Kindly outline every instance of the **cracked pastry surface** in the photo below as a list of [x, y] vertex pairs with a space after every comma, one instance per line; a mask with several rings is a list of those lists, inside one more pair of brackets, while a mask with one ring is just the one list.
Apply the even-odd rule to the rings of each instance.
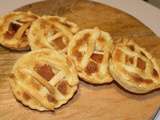
[[31, 47], [29, 47], [28, 38], [28, 31], [33, 21], [35, 21], [38, 17], [38, 16], [30, 12], [12, 12], [0, 18], [0, 44], [5, 47], [10, 49], [17, 50], [27, 50]]
[[93, 29], [86, 29], [79, 32], [74, 36], [68, 47], [68, 55], [74, 62], [76, 66], [77, 72], [78, 70], [78, 75], [85, 81], [89, 83], [98, 84], [108, 83], [112, 81], [113, 80], [109, 72], [108, 67], [108, 63], [111, 51], [113, 46], [112, 41], [112, 39], [109, 33], [99, 30], [101, 29], [95, 28]]
[[146, 93], [160, 87], [160, 74], [159, 65], [156, 61], [155, 58], [152, 57], [150, 53], [149, 53], [144, 49], [139, 46], [133, 42], [128, 40], [124, 40], [123, 42], [117, 44], [114, 49], [112, 55], [110, 62], [110, 71], [114, 79], [123, 87], [127, 90], [134, 93]]
[[74, 67], [72, 63], [69, 59], [68, 57], [61, 55], [56, 51], [48, 49], [40, 49], [42, 50], [38, 50], [30, 52], [26, 54], [19, 59], [14, 66], [12, 70], [12, 74], [10, 75], [9, 80], [13, 93], [17, 99], [25, 105], [33, 109], [39, 110], [40, 111], [49, 110], [53, 110], [56, 108], [58, 108], [69, 101], [75, 93], [77, 89], [79, 80], [78, 79], [77, 74]]
[[68, 44], [72, 38], [74, 34], [78, 31], [79, 28], [78, 27], [75, 23], [69, 21], [65, 18], [56, 16], [42, 16], [42, 17], [36, 20], [31, 27], [30, 31], [29, 32], [29, 38], [31, 49], [34, 50], [44, 48], [49, 48], [57, 50], [63, 53], [65, 53], [67, 49]]

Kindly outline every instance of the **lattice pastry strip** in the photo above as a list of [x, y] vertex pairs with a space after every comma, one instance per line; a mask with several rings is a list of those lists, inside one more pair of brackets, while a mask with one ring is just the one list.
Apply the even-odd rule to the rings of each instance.
[[123, 42], [117, 44], [114, 49], [112, 55], [112, 57], [110, 61], [110, 71], [113, 77], [121, 86], [130, 91], [136, 93], [145, 93], [158, 88], [160, 87], [160, 73], [159, 66], [156, 61], [155, 58], [152, 57], [150, 53], [149, 53], [144, 49], [139, 46], [133, 42], [128, 40], [124, 40]]
[[43, 48], [48, 48], [55, 49], [62, 52], [66, 52], [67, 47], [69, 42], [72, 38], [73, 36], [78, 30], [79, 29], [77, 25], [76, 24], [69, 21], [62, 17], [54, 16], [43, 16], [34, 22], [29, 32], [29, 37], [30, 45], [32, 49], [33, 50]]
[[73, 64], [69, 59], [67, 56], [59, 55], [61, 54], [56, 51], [48, 49], [43, 49], [39, 50], [33, 51], [25, 55], [18, 60], [14, 66], [9, 80], [14, 94], [18, 100], [22, 102], [24, 105], [28, 106], [33, 109], [36, 109], [41, 111], [46, 110], [54, 110], [54, 108], [57, 108], [64, 104], [73, 96], [77, 89], [78, 81], [78, 79], [76, 71]]
[[75, 62], [76, 66], [76, 68], [80, 77], [85, 81], [89, 82], [90, 83], [97, 84], [108, 83], [112, 81], [112, 78], [108, 70], [108, 62], [112, 48], [112, 39], [109, 34], [109, 33], [102, 31], [97, 28], [93, 29], [86, 29], [79, 32], [74, 36], [72, 40], [69, 44], [68, 49], [68, 56]]
[[18, 83], [14, 80], [15, 78], [15, 76], [11, 75], [10, 77], [13, 79], [10, 79], [10, 84], [13, 89], [14, 87], [14, 94], [19, 101], [23, 101], [23, 104], [27, 106], [29, 105], [27, 104], [32, 104], [32, 109], [36, 109], [37, 107], [38, 106], [39, 106], [38, 109], [42, 110], [46, 109], [40, 104], [39, 99], [37, 99], [33, 96], [31, 96], [35, 98], [31, 100], [33, 101], [30, 100], [29, 102], [29, 100], [31, 95], [31, 94], [25, 92], [29, 90], [27, 88], [27, 90], [21, 86], [17, 84]]
[[12, 49], [19, 50], [26, 50], [30, 48], [29, 46], [28, 39], [28, 31], [33, 21], [35, 21], [38, 17], [38, 16], [30, 12], [13, 12], [11, 13], [6, 15], [0, 18], [0, 44], [4, 46], [5, 47]]

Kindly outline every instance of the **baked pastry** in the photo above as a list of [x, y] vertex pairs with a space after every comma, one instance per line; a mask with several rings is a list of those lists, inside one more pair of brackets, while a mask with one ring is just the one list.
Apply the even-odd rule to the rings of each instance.
[[123, 87], [127, 90], [134, 93], [146, 93], [160, 87], [160, 73], [159, 66], [155, 59], [155, 58], [152, 57], [150, 53], [149, 53], [144, 49], [139, 46], [132, 41], [126, 40], [125, 40], [122, 42], [117, 44], [114, 49], [112, 55], [109, 66], [110, 70], [111, 73], [114, 79]]
[[18, 60], [15, 64], [13, 68], [12, 73], [9, 78], [10, 84], [15, 97], [25, 105], [31, 107], [29, 108], [35, 109], [40, 111], [49, 110], [54, 110], [54, 108], [57, 108], [66, 103], [73, 96], [77, 89], [78, 83], [78, 79], [77, 74], [73, 65], [71, 61], [65, 56], [61, 55], [56, 51], [48, 49], [43, 49], [34, 51], [31, 52], [26, 54]]
[[28, 30], [30, 27], [33, 21], [35, 21], [38, 17], [38, 16], [30, 12], [12, 12], [0, 18], [0, 44], [5, 47], [15, 50], [28, 50], [30, 48], [29, 45], [27, 35], [28, 37]]
[[108, 70], [108, 63], [109, 59], [113, 44], [112, 43], [112, 39], [109, 33], [102, 31], [97, 28], [93, 28], [95, 29], [86, 29], [79, 32], [75, 35], [69, 44], [68, 49], [68, 55], [72, 60], [75, 64], [78, 72], [79, 77], [83, 79], [85, 81], [89, 83], [98, 84], [108, 83], [112, 81], [112, 78]]
[[67, 47], [70, 40], [72, 39], [73, 35], [77, 32], [79, 28], [78, 27], [75, 23], [73, 23], [62, 17], [54, 16], [43, 16], [35, 21], [31, 27], [30, 31], [29, 32], [29, 38], [31, 49], [34, 50], [42, 48], [49, 48], [57, 50], [64, 53], [65, 52], [66, 52]]

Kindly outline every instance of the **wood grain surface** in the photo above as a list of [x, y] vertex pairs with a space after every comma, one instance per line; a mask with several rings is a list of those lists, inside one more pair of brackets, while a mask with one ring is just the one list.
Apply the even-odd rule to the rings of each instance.
[[[10, 51], [0, 46], [0, 120], [65, 120], [129, 120], [151, 120], [153, 114], [160, 105], [160, 90], [154, 91], [148, 94], [142, 95], [136, 95], [125, 91], [114, 83], [97, 86], [86, 84], [88, 83], [81, 82], [77, 93], [70, 102], [54, 112], [39, 112], [28, 108], [24, 106], [15, 99], [11, 91], [7, 77], [11, 70], [13, 65], [18, 58], [26, 52], [22, 52]], [[84, 0], [45, 0], [47, 1], [30, 4], [17, 10], [30, 10], [41, 15], [46, 14], [64, 16], [70, 20], [78, 24], [82, 28], [92, 28], [95, 26], [97, 26], [105, 31], [110, 32], [114, 40], [124, 37], [135, 40], [138, 44], [146, 48], [150, 52], [160, 61], [160, 41], [158, 37], [148, 28], [136, 19], [126, 13], [106, 5]]]

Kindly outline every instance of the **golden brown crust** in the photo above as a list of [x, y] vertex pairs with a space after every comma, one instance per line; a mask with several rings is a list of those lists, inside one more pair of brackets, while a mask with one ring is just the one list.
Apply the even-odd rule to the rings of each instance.
[[29, 47], [28, 38], [28, 30], [30, 27], [32, 23], [32, 22], [38, 18], [38, 16], [30, 12], [12, 12], [0, 18], [0, 44], [5, 47], [10, 49], [17, 50], [27, 50], [31, 47]]
[[109, 83], [110, 82], [113, 80], [108, 70], [108, 63], [112, 48], [113, 44], [112, 43], [112, 39], [108, 33], [102, 31], [97, 28], [93, 29], [86, 29], [79, 32], [74, 36], [68, 47], [68, 56], [73, 60], [76, 65], [76, 68], [80, 77], [85, 81], [90, 83], [97, 84]]
[[54, 108], [57, 108], [66, 103], [73, 96], [77, 89], [78, 81], [77, 73], [76, 72], [74, 67], [67, 57], [62, 55], [59, 53], [53, 50], [47, 49], [43, 49], [39, 50], [33, 51], [27, 54], [26, 54], [17, 61], [13, 68], [12, 73], [9, 78], [10, 84], [15, 97], [25, 105], [33, 109], [40, 110], [40, 111], [49, 110], [54, 110]]
[[124, 40], [116, 45], [113, 51], [111, 60], [110, 61], [110, 71], [114, 79], [123, 87], [129, 91], [133, 92], [134, 93], [146, 93], [151, 91], [160, 87], [160, 71], [159, 66], [155, 59], [147, 51], [136, 44], [133, 41], [129, 40]]
[[31, 27], [30, 31], [29, 32], [29, 38], [31, 49], [34, 50], [44, 48], [49, 48], [57, 50], [65, 53], [69, 42], [72, 38], [73, 36], [78, 30], [79, 29], [77, 25], [76, 24], [66, 20], [65, 18], [56, 16], [42, 16], [42, 17], [36, 20]]

